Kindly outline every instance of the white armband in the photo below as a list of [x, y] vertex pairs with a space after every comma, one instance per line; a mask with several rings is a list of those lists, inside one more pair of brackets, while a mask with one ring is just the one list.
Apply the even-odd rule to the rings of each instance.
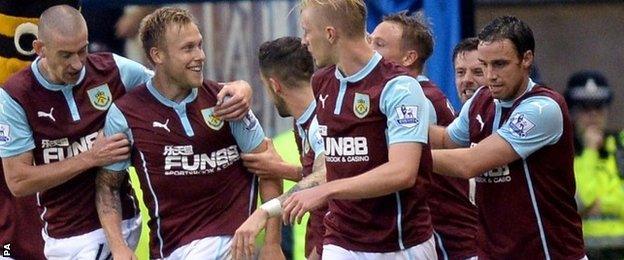
[[282, 212], [281, 203], [277, 198], [274, 198], [265, 203], [260, 206], [260, 208], [264, 210], [268, 213], [269, 217], [273, 217], [280, 216]]

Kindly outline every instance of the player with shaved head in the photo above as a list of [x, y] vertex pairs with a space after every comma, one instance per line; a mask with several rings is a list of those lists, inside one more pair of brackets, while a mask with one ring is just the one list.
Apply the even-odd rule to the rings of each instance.
[[[66, 5], [58, 5], [45, 10], [40, 19], [39, 38], [33, 44], [38, 57], [30, 66], [12, 76], [0, 92], [1, 109], [0, 114], [0, 152], [8, 188], [16, 196], [37, 194], [40, 215], [44, 225], [42, 233], [45, 242], [44, 255], [50, 259], [64, 259], [75, 258], [104, 259], [110, 256], [110, 251], [98, 218], [95, 202], [95, 180], [97, 168], [127, 158], [129, 154], [128, 142], [123, 134], [104, 137], [100, 131], [103, 126], [106, 113], [113, 101], [121, 97], [128, 90], [152, 77], [153, 73], [140, 64], [110, 53], [89, 54], [87, 50], [88, 40], [88, 30], [84, 19], [78, 10]], [[132, 248], [136, 245], [140, 231], [140, 220], [129, 184], [126, 178], [120, 191], [124, 239]], [[7, 211], [0, 214], [12, 214]]]

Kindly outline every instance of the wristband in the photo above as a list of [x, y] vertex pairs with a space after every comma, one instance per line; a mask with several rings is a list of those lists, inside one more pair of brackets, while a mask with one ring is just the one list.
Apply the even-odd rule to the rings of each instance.
[[273, 217], [280, 216], [282, 212], [281, 203], [277, 198], [274, 198], [265, 203], [260, 206], [260, 208], [264, 210], [268, 213], [269, 217]]

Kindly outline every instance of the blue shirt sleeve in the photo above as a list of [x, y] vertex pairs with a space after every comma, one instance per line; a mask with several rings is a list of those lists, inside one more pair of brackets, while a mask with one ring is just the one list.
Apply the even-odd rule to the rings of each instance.
[[387, 140], [388, 144], [403, 142], [411, 142], [428, 143], [428, 129], [430, 113], [428, 104], [429, 100], [425, 96], [420, 85], [415, 78], [407, 76], [398, 76], [388, 82], [381, 93], [380, 102], [380, 111], [387, 116]]
[[[469, 111], [473, 98], [470, 98], [462, 107], [460, 111], [459, 116], [453, 120], [446, 129], [446, 131], [453, 142], [458, 145], [464, 147], [470, 147], [469, 118]], [[479, 90], [472, 96], [476, 96]]]
[[429, 124], [433, 125], [437, 125], [437, 117], [435, 108], [432, 102], [428, 99], [429, 113]]
[[[108, 137], [117, 133], [124, 133], [127, 137], [131, 144], [133, 143], [132, 135], [127, 122], [124, 116], [121, 111], [117, 108], [115, 104], [112, 104], [109, 109], [106, 118], [105, 124], [103, 129], [105, 137]], [[130, 167], [131, 162], [129, 157], [128, 159], [103, 167], [108, 170], [121, 172], [125, 170]]]
[[315, 154], [315, 158], [324, 153], [325, 149], [324, 141], [320, 133], [319, 128], [319, 126], [316, 115], [312, 121], [309, 128], [308, 133], [309, 143]]
[[242, 152], [247, 153], [251, 152], [261, 144], [265, 137], [263, 130], [258, 120], [251, 110], [250, 110], [244, 118], [240, 120], [229, 122], [232, 134], [236, 141]]
[[512, 113], [510, 117], [497, 132], [502, 138], [506, 140], [519, 155], [524, 159], [542, 147], [556, 143], [562, 135], [563, 131], [563, 118], [561, 109], [557, 103], [549, 97], [540, 96], [538, 97], [532, 97], [522, 101]]
[[154, 76], [154, 72], [150, 70], [141, 64], [121, 56], [113, 54], [113, 58], [119, 70], [122, 82], [128, 91], [136, 86], [146, 82]]
[[24, 110], [6, 91], [0, 88], [0, 157], [11, 157], [31, 150], [35, 148], [35, 145], [31, 129]]

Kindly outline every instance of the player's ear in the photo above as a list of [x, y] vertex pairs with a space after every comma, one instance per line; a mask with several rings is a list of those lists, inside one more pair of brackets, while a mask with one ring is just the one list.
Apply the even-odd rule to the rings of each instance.
[[269, 80], [270, 86], [274, 92], [274, 93], [279, 94], [282, 92], [282, 86], [280, 82], [280, 81], [273, 77], [270, 77]]
[[154, 64], [162, 64], [163, 62], [163, 56], [164, 54], [159, 48], [155, 47], [151, 47], [149, 51], [149, 54]]
[[404, 67], [409, 67], [411, 66], [418, 61], [419, 56], [416, 50], [409, 50], [403, 58], [401, 62]]
[[329, 27], [325, 27], [325, 30], [326, 38], [330, 44], [331, 44], [335, 43], [337, 39], [336, 28], [331, 26], [327, 26]]
[[528, 69], [530, 69], [531, 64], [532, 65], [534, 57], [533, 51], [529, 50], [523, 54], [523, 55], [521, 63], [523, 68]]
[[42, 58], [45, 58], [45, 50], [44, 52], [45, 47], [44, 43], [41, 40], [37, 39], [33, 41], [33, 48], [35, 52], [37, 55], [38, 56]]

